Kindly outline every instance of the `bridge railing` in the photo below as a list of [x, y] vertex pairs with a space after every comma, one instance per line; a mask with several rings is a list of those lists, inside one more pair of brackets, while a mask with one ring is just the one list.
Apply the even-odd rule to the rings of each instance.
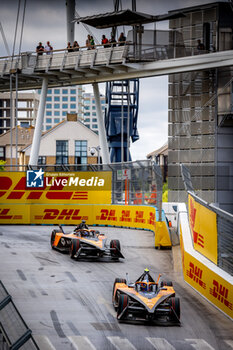
[[189, 169], [182, 164], [181, 167], [182, 177], [184, 182], [185, 188], [188, 193], [189, 199], [189, 222], [193, 237], [194, 248], [204, 255], [229, 274], [233, 275], [233, 215], [219, 208], [212, 204], [210, 204], [197, 196], [194, 191], [191, 179], [191, 175]]
[[208, 53], [208, 51], [202, 50], [200, 51], [193, 47], [185, 47], [182, 45], [150, 45], [146, 44], [136, 45], [130, 42], [126, 42], [124, 45], [118, 46], [103, 47], [102, 45], [96, 45], [92, 50], [87, 50], [86, 47], [80, 47], [78, 51], [72, 52], [68, 52], [67, 49], [54, 50], [48, 54], [39, 55], [35, 52], [25, 52], [13, 57], [0, 57], [0, 76], [8, 75], [18, 69], [26, 74], [41, 72], [39, 71], [60, 70], [73, 69], [78, 70], [81, 68], [91, 68], [101, 66], [107, 66], [113, 64], [123, 64], [127, 62], [137, 62], [162, 60]]
[[31, 331], [26, 324], [15, 305], [11, 297], [8, 293], [2, 282], [0, 280], [0, 350], [15, 350], [19, 349], [30, 350], [35, 350], [39, 348], [34, 339]]

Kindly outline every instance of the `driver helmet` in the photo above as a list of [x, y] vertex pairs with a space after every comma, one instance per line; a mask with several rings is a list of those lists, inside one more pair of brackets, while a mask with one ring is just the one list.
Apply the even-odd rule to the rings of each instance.
[[141, 281], [140, 286], [141, 291], [149, 291], [149, 283], [148, 279], [144, 279], [146, 280]]
[[81, 222], [85, 224], [87, 222], [85, 220], [81, 220], [83, 221]]

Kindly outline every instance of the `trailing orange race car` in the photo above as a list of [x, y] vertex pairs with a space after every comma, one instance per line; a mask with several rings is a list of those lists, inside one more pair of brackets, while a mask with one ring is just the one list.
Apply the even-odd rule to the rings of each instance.
[[59, 225], [60, 230], [53, 230], [51, 234], [51, 247], [60, 251], [65, 252], [69, 252], [71, 258], [77, 259], [83, 257], [98, 257], [109, 256], [113, 259], [125, 258], [122, 254], [119, 240], [111, 240], [109, 246], [107, 246], [107, 239], [105, 235], [99, 233], [99, 231], [83, 228], [78, 228], [74, 229], [71, 233], [65, 233], [61, 225]]
[[179, 298], [175, 297], [175, 291], [172, 282], [168, 281], [167, 282], [163, 281], [159, 282], [161, 276], [160, 274], [156, 283], [151, 276], [148, 269], [145, 269], [144, 273], [137, 279], [135, 283], [127, 283], [126, 279], [116, 278], [113, 287], [113, 294], [112, 298], [114, 307], [117, 312], [117, 319], [121, 321], [126, 320], [134, 320], [138, 321], [142, 320], [160, 322], [170, 324], [175, 324], [180, 325], [180, 302]]

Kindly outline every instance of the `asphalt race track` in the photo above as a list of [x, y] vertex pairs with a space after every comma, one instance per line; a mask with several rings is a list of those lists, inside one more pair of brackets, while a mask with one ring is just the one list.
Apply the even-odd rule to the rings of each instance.
[[[116, 262], [106, 259], [99, 261], [74, 261], [67, 255], [50, 249], [50, 236], [53, 226], [0, 226], [1, 259], [0, 270], [0, 278], [11, 295], [15, 303], [32, 332], [41, 350], [69, 350], [73, 349], [86, 350], [136, 350], [176, 350], [190, 349], [205, 350], [218, 350], [233, 349], [233, 322], [202, 298], [190, 287], [183, 282], [181, 271], [181, 264], [178, 246], [172, 250], [157, 250], [153, 249], [154, 237], [153, 232], [103, 227], [98, 229], [111, 239], [115, 238], [121, 241], [122, 251], [127, 259]], [[172, 280], [176, 291], [181, 300], [181, 327], [175, 326], [155, 326], [144, 324], [126, 324], [117, 322], [111, 299], [113, 283], [116, 277], [125, 278], [125, 272], [129, 273], [130, 280], [133, 281], [148, 267], [152, 275], [156, 280], [159, 273], [163, 274], [162, 279]], [[70, 231], [70, 227], [65, 227], [65, 231]]]

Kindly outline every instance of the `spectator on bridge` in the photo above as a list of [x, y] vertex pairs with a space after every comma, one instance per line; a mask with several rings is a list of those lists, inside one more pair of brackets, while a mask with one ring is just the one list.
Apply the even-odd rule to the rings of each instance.
[[90, 36], [90, 41], [91, 49], [95, 49], [95, 42], [93, 36]]
[[113, 48], [114, 47], [116, 46], [116, 40], [114, 35], [112, 33], [111, 36], [111, 40], [110, 38], [109, 42]]
[[89, 50], [91, 49], [91, 36], [88, 34], [86, 41], [86, 45], [88, 51]]
[[47, 43], [45, 47], [45, 51], [47, 55], [51, 55], [53, 50], [53, 48], [48, 40]]
[[36, 47], [36, 51], [38, 55], [43, 55], [44, 49], [44, 45], [43, 47], [42, 42], [39, 42], [38, 46]]
[[204, 45], [201, 41], [202, 40], [197, 40], [197, 47], [198, 51], [203, 50], [205, 50], [205, 46]]
[[70, 42], [68, 42], [67, 45], [67, 51], [69, 52], [73, 52], [73, 47], [72, 47]]
[[109, 42], [105, 35], [102, 35], [102, 43], [101, 41], [102, 45], [106, 48], [107, 47], [109, 47]]
[[79, 51], [79, 45], [77, 41], [74, 41], [72, 48], [73, 48], [73, 51]]
[[117, 45], [121, 46], [125, 45], [126, 39], [126, 38], [123, 32], [121, 32], [120, 37], [118, 39], [119, 44]]

